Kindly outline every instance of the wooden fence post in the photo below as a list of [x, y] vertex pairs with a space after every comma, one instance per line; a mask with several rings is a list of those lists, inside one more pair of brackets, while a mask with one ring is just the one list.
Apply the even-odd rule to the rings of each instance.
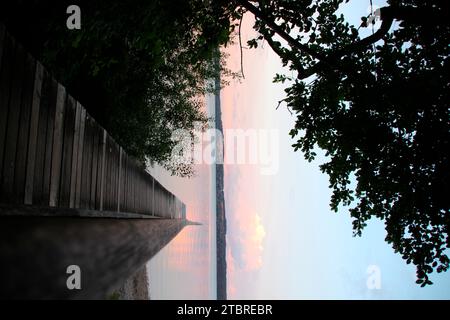
[[72, 152], [71, 175], [70, 197], [69, 206], [71, 208], [75, 208], [76, 195], [77, 169], [77, 161], [78, 157], [77, 154], [79, 146], [80, 134], [81, 108], [82, 108], [80, 104], [76, 102], [75, 121], [74, 138]]
[[25, 187], [24, 204], [31, 205], [33, 201], [33, 190], [35, 170], [35, 162], [39, 120], [40, 106], [41, 92], [44, 73], [43, 65], [37, 62], [35, 75], [35, 79], [33, 93], [33, 97], [31, 111], [31, 115], [29, 136], [29, 140], [27, 161], [26, 178]]
[[76, 178], [75, 199], [75, 208], [80, 208], [81, 197], [82, 169], [83, 171], [82, 164], [83, 155], [84, 147], [84, 138], [86, 118], [86, 111], [80, 104], [81, 110], [80, 127], [79, 136], [79, 140], [76, 157], [77, 158], [76, 175], [75, 173]]
[[56, 102], [55, 122], [54, 126], [53, 139], [52, 158], [51, 173], [50, 184], [49, 207], [56, 207], [58, 204], [59, 192], [62, 158], [63, 132], [64, 116], [66, 101], [66, 91], [64, 87], [60, 84], [58, 84], [58, 88]]
[[100, 189], [100, 211], [103, 211], [104, 194], [105, 174], [105, 166], [106, 146], [106, 139], [107, 135], [106, 130], [103, 129], [102, 149], [102, 165], [101, 170]]
[[119, 161], [118, 186], [118, 192], [117, 199], [118, 197], [117, 204], [117, 212], [120, 212], [121, 206], [120, 207], [121, 197], [121, 189], [122, 175], [122, 155], [123, 151], [122, 147], [119, 147]]

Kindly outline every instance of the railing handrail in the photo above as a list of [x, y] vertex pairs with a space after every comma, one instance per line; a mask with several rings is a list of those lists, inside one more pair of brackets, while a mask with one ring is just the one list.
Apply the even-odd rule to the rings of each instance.
[[184, 217], [185, 205], [157, 181], [130, 156], [124, 150], [88, 112], [85, 108], [68, 93], [63, 85], [55, 80], [42, 64], [31, 56], [6, 30], [4, 25], [0, 25], [0, 204], [10, 204], [122, 212], [131, 212], [169, 218]]

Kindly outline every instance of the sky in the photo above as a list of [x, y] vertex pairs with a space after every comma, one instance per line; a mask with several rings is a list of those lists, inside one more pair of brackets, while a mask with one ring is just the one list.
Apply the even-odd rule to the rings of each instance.
[[[244, 69], [245, 79], [231, 81], [221, 94], [224, 129], [241, 129], [273, 133], [267, 150], [273, 150], [272, 163], [277, 170], [274, 174], [263, 174], [267, 163], [261, 160], [255, 164], [225, 164], [225, 193], [228, 228], [227, 242], [228, 292], [230, 299], [450, 299], [450, 273], [433, 275], [434, 286], [422, 288], [415, 284], [415, 267], [407, 265], [384, 240], [385, 234], [383, 222], [371, 220], [360, 238], [353, 238], [351, 220], [346, 208], [335, 213], [330, 210], [329, 203], [331, 192], [328, 186], [328, 177], [320, 172], [318, 166], [326, 160], [321, 153], [313, 163], [306, 162], [300, 152], [294, 152], [291, 146], [293, 142], [288, 134], [294, 123], [295, 119], [283, 105], [276, 111], [278, 101], [284, 98], [284, 86], [271, 83], [276, 73], [286, 73], [277, 57], [266, 43], [256, 49], [244, 50]], [[355, 24], [367, 13], [369, 1], [353, 1], [351, 6], [342, 12]], [[234, 71], [240, 71], [240, 48], [235, 44], [225, 50], [230, 54], [228, 65]], [[252, 15], [245, 15], [243, 23], [242, 35], [244, 43], [254, 36]], [[374, 5], [382, 6], [385, 1], [374, 1]], [[261, 138], [257, 144], [260, 150], [264, 147]]]

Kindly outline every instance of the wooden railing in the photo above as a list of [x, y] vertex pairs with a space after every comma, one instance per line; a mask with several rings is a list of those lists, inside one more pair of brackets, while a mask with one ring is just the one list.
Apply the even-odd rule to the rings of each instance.
[[0, 204], [82, 209], [118, 212], [129, 212], [168, 218], [185, 218], [185, 208], [184, 204], [139, 166], [89, 114], [83, 106], [66, 92], [65, 87], [56, 81], [49, 72], [24, 49], [0, 24]]

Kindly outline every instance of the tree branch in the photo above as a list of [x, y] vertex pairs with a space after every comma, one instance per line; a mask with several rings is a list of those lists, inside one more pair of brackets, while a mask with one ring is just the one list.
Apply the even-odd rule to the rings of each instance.
[[243, 15], [242, 15], [240, 20], [239, 27], [239, 38], [240, 52], [241, 60], [240, 58], [241, 68], [241, 73], [244, 80], [245, 78], [245, 77], [243, 65], [243, 50], [242, 41], [241, 32], [243, 17]]
[[291, 47], [296, 49], [301, 52], [305, 53], [316, 59], [323, 61], [328, 60], [325, 56], [313, 50], [307, 46], [302, 44], [288, 34], [269, 17], [259, 9], [252, 4], [246, 0], [238, 0], [239, 4], [253, 14], [254, 16], [262, 21], [270, 28], [288, 43]]
[[[389, 31], [393, 23], [394, 19], [403, 20], [416, 24], [426, 24], [423, 17], [424, 15], [431, 16], [436, 16], [436, 20], [440, 22], [446, 22], [449, 14], [447, 13], [426, 12], [421, 9], [413, 7], [397, 7], [387, 6], [380, 9], [382, 24], [379, 30], [371, 35], [357, 42], [351, 44], [327, 56], [317, 52], [293, 38], [287, 33], [259, 8], [258, 8], [250, 2], [256, 2], [258, 1], [244, 0], [237, 0], [237, 3], [251, 13], [265, 24], [288, 43], [291, 48], [307, 54], [320, 61], [313, 66], [307, 69], [297, 68], [299, 79], [305, 79], [324, 69], [339, 70], [352, 73], [354, 69], [341, 65], [339, 59], [344, 56], [364, 49], [382, 39]], [[265, 38], [274, 51], [281, 57], [285, 56], [282, 50], [272, 41], [267, 33], [264, 33]], [[291, 58], [291, 62], [296, 64]]]
[[[385, 34], [387, 34], [391, 27], [394, 19], [394, 17], [390, 12], [390, 10], [385, 10], [391, 8], [389, 7], [380, 8], [381, 12], [382, 26], [373, 34], [363, 39], [358, 42], [351, 44], [337, 51], [328, 58], [336, 64], [337, 64], [339, 59], [348, 54], [362, 50], [366, 47], [370, 45], [375, 43], [383, 38]], [[307, 78], [311, 76], [328, 66], [321, 62], [315, 63], [315, 65], [308, 69], [300, 71], [299, 72], [298, 78], [302, 80]]]

